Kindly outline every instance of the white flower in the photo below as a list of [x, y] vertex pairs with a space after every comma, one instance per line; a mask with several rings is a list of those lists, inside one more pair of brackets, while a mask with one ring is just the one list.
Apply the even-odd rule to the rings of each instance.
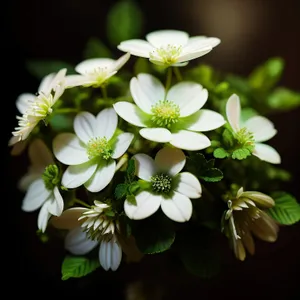
[[137, 176], [141, 179], [150, 183], [150, 189], [141, 191], [136, 196], [136, 205], [132, 204], [127, 200], [124, 203], [124, 211], [129, 218], [137, 220], [147, 218], [156, 212], [160, 207], [167, 217], [178, 222], [186, 222], [192, 217], [192, 204], [190, 199], [201, 197], [202, 188], [199, 181], [194, 175], [188, 172], [180, 172], [184, 167], [186, 160], [184, 153], [180, 149], [165, 147], [158, 151], [154, 160], [149, 156], [145, 154], [137, 154], [132, 157], [136, 162]]
[[18, 142], [26, 139], [38, 123], [52, 113], [52, 107], [61, 96], [65, 89], [64, 83], [65, 79], [66, 69], [61, 69], [55, 76], [51, 74], [43, 81], [37, 96], [30, 94], [21, 95], [17, 101], [17, 106], [20, 111], [23, 115], [21, 116], [17, 116], [18, 121], [18, 125], [12, 133], [14, 137], [10, 141], [10, 146]]
[[51, 153], [43, 141], [39, 139], [34, 139], [28, 148], [31, 165], [27, 174], [20, 180], [19, 184], [20, 190], [27, 191], [22, 203], [22, 210], [28, 212], [34, 211], [40, 208], [38, 219], [38, 227], [43, 233], [46, 229], [48, 221], [51, 215], [59, 216], [62, 212], [64, 207], [64, 203], [58, 187], [59, 179], [59, 174], [58, 169], [55, 164]]
[[210, 140], [203, 134], [199, 131], [207, 131], [215, 129], [223, 125], [226, 121], [221, 114], [207, 109], [200, 109], [206, 103], [208, 96], [208, 92], [199, 84], [192, 82], [180, 82], [172, 87], [166, 92], [164, 87], [158, 79], [149, 74], [140, 74], [130, 80], [130, 90], [135, 104], [128, 102], [121, 101], [114, 104], [114, 108], [118, 115], [133, 125], [140, 127], [144, 127], [139, 132], [143, 138], [153, 141], [163, 143], [169, 143], [175, 147], [187, 150], [200, 150], [210, 146], [211, 144]]
[[91, 209], [79, 207], [75, 207], [65, 210], [60, 217], [53, 218], [50, 223], [55, 227], [61, 229], [68, 229], [69, 231], [65, 239], [65, 248], [73, 254], [78, 255], [84, 255], [88, 253], [93, 249], [100, 244], [98, 257], [101, 265], [106, 271], [110, 269], [114, 272], [119, 266], [122, 259], [122, 249], [118, 241], [116, 233], [118, 229], [118, 222], [105, 215], [105, 211], [110, 210], [110, 206], [99, 201], [95, 200]]
[[231, 126], [237, 137], [241, 139], [251, 137], [251, 141], [248, 142], [254, 142], [254, 150], [252, 154], [256, 156], [262, 160], [275, 164], [279, 164], [281, 160], [279, 153], [272, 147], [268, 145], [262, 143], [274, 137], [277, 132], [272, 122], [266, 118], [261, 116], [255, 116], [250, 118], [243, 123], [241, 121], [240, 116], [241, 110], [240, 101], [239, 97], [234, 93], [228, 100], [226, 106], [226, 113], [228, 121]]
[[130, 53], [126, 53], [126, 54], [122, 56], [117, 60], [112, 59], [108, 58], [94, 58], [85, 60], [78, 64], [74, 69], [81, 75], [68, 75], [66, 78], [66, 84], [67, 88], [78, 86], [83, 86], [87, 87], [91, 86], [95, 87], [99, 87], [111, 77], [116, 74], [119, 69], [127, 62], [130, 57]]
[[82, 112], [77, 115], [74, 120], [74, 129], [75, 133], [62, 133], [57, 135], [53, 141], [53, 152], [57, 159], [64, 164], [69, 166], [65, 171], [62, 178], [62, 184], [68, 188], [75, 188], [83, 185], [91, 192], [99, 192], [107, 186], [113, 178], [116, 168], [116, 159], [122, 156], [128, 148], [134, 136], [132, 133], [122, 133], [115, 137], [114, 135], [117, 128], [118, 118], [113, 108], [108, 108], [101, 111], [96, 117], [88, 112]]
[[216, 46], [220, 43], [220, 39], [213, 37], [199, 36], [189, 37], [187, 32], [176, 30], [158, 30], [150, 33], [146, 35], [146, 40], [134, 39], [121, 42], [118, 46], [118, 49], [122, 51], [131, 53], [133, 55], [141, 57], [148, 58], [152, 63], [165, 66], [185, 66], [190, 60], [195, 59], [204, 55], [211, 51]]

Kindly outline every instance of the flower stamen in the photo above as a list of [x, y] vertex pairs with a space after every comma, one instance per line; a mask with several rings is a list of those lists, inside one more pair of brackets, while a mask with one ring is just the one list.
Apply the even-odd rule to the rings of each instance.
[[158, 174], [154, 176], [153, 175], [151, 179], [152, 187], [153, 191], [158, 192], [156, 193], [168, 194], [170, 191], [172, 187], [172, 179], [169, 175], [165, 174], [161, 173], [163, 174]]
[[156, 126], [169, 128], [174, 124], [178, 122], [180, 115], [180, 109], [178, 105], [171, 101], [167, 100], [160, 100], [158, 103], [152, 106], [151, 110], [153, 114], [151, 120]]
[[100, 157], [105, 160], [107, 160], [111, 158], [113, 152], [112, 148], [106, 138], [107, 137], [98, 138], [100, 137], [96, 137], [91, 139], [90, 140], [87, 144], [87, 152], [89, 159], [95, 158], [96, 157]]

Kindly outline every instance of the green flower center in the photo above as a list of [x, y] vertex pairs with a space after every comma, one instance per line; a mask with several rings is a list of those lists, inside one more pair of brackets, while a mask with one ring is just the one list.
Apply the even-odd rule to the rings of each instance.
[[57, 166], [53, 164], [46, 167], [44, 173], [42, 174], [42, 178], [47, 189], [49, 190], [53, 190], [54, 187], [60, 182], [60, 178], [59, 169]]
[[180, 44], [179, 46], [168, 44], [168, 45], [158, 48], [153, 52], [155, 53], [150, 53], [150, 59], [157, 60], [157, 55], [158, 55], [165, 65], [171, 65], [177, 62], [178, 58], [180, 55], [182, 51], [182, 47]]
[[113, 151], [109, 143], [106, 138], [107, 137], [101, 137], [103, 138], [95, 137], [97, 138], [92, 138], [87, 144], [87, 153], [89, 158], [91, 159], [96, 157], [100, 157], [105, 160], [107, 160], [111, 158]]
[[235, 136], [239, 144], [243, 145], [243, 146], [252, 148], [252, 150], [254, 150], [254, 146], [255, 142], [254, 137], [252, 132], [248, 131], [248, 129], [244, 127], [245, 128], [240, 129], [236, 134], [236, 136]]
[[172, 187], [172, 179], [169, 175], [165, 174], [158, 174], [154, 176], [152, 176], [151, 180], [153, 192], [154, 191], [158, 193], [168, 194], [170, 191]]
[[167, 100], [160, 100], [158, 103], [152, 106], [151, 111], [153, 114], [151, 119], [153, 123], [157, 126], [161, 127], [165, 127], [169, 128], [174, 124], [178, 122], [180, 115], [180, 109], [178, 105], [171, 101]]

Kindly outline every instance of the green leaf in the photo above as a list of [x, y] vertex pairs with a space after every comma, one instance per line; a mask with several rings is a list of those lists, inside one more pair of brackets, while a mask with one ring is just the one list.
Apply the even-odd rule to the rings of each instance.
[[139, 38], [142, 32], [143, 26], [143, 14], [141, 10], [136, 1], [130, 0], [123, 0], [115, 3], [109, 11], [107, 17], [106, 25], [107, 35], [110, 43], [114, 46], [125, 40]]
[[136, 206], [137, 204], [135, 196], [131, 194], [128, 194], [126, 198], [129, 203]]
[[274, 87], [281, 77], [284, 67], [284, 62], [282, 58], [278, 57], [269, 58], [266, 62], [259, 66], [254, 69], [251, 73], [248, 78], [248, 81], [251, 87], [258, 90], [268, 91], [273, 87]]
[[225, 144], [226, 148], [230, 148], [234, 146], [235, 142], [235, 139], [231, 131], [227, 129], [226, 128], [223, 132], [222, 136], [224, 144]]
[[204, 173], [200, 178], [208, 182], [217, 182], [223, 179], [223, 174], [221, 170], [217, 168], [211, 168], [204, 172]]
[[166, 217], [162, 214], [158, 212], [154, 215], [144, 220], [138, 221], [133, 224], [135, 225], [132, 229], [132, 233], [136, 240], [137, 245], [141, 252], [145, 254], [154, 254], [166, 251], [171, 247], [175, 239], [175, 232], [173, 222]]
[[251, 151], [249, 149], [245, 148], [242, 148], [234, 150], [232, 154], [232, 158], [235, 159], [241, 160], [245, 159], [249, 156], [251, 156]]
[[26, 66], [28, 70], [32, 75], [41, 80], [44, 77], [52, 73], [55, 73], [64, 68], [67, 68], [67, 73], [70, 74], [74, 74], [75, 72], [74, 66], [68, 63], [58, 60], [30, 60], [26, 62]]
[[225, 158], [229, 156], [229, 153], [223, 148], [218, 148], [214, 150], [213, 154], [215, 158], [217, 158], [221, 159]]
[[225, 79], [229, 84], [231, 89], [235, 91], [235, 92], [239, 94], [242, 106], [243, 106], [243, 101], [242, 103], [243, 98], [242, 95], [246, 95], [251, 94], [251, 89], [247, 81], [247, 80], [242, 77], [236, 75], [230, 74], [228, 74]]
[[268, 209], [268, 211], [269, 215], [281, 224], [286, 225], [291, 225], [300, 221], [300, 205], [297, 201], [291, 194], [284, 192], [276, 192], [271, 195], [275, 202], [275, 206], [272, 208]]
[[210, 89], [214, 89], [215, 87], [214, 71], [213, 68], [208, 65], [202, 64], [200, 65], [195, 67], [189, 70], [186, 75], [188, 80], [193, 80], [200, 83], [206, 88]]
[[135, 163], [134, 159], [130, 159], [128, 162], [127, 168], [126, 171], [126, 182], [130, 182], [134, 180], [135, 176]]
[[96, 58], [111, 58], [112, 56], [112, 54], [108, 47], [96, 37], [91, 37], [87, 42], [87, 43], [83, 52], [83, 56], [85, 59]]
[[100, 266], [99, 259], [90, 259], [86, 257], [80, 256], [66, 256], [62, 264], [62, 270], [61, 268], [62, 276], [62, 280], [66, 280], [73, 277], [73, 278], [77, 278], [85, 276], [90, 273], [92, 272]]
[[270, 108], [275, 110], [286, 111], [291, 110], [299, 106], [300, 106], [300, 93], [292, 91], [286, 88], [282, 87], [278, 87], [268, 96], [267, 101], [268, 104]]
[[116, 199], [119, 200], [126, 196], [128, 191], [128, 187], [129, 185], [125, 183], [121, 183], [117, 185], [115, 189], [114, 194]]
[[256, 116], [260, 114], [257, 111], [250, 107], [246, 107], [248, 108], [243, 108], [241, 111], [241, 121], [244, 122], [250, 118]]

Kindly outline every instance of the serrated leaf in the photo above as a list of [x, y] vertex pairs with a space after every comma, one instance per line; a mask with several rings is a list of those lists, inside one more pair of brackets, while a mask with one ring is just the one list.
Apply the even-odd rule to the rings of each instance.
[[112, 54], [108, 47], [96, 37], [91, 37], [87, 42], [87, 43], [83, 52], [83, 57], [86, 59], [97, 58], [101, 58], [105, 57], [109, 58], [112, 57]]
[[225, 158], [229, 156], [229, 153], [223, 148], [218, 148], [214, 150], [213, 154], [215, 158], [217, 158], [221, 159]]
[[205, 173], [201, 176], [199, 177], [205, 181], [210, 182], [217, 182], [223, 179], [223, 174], [221, 170], [217, 168], [211, 168], [204, 172]]
[[246, 148], [242, 148], [234, 150], [232, 154], [232, 158], [235, 159], [241, 160], [245, 159], [249, 156], [251, 156], [251, 152]]
[[58, 72], [60, 70], [64, 68], [68, 69], [67, 70], [67, 74], [74, 74], [75, 72], [74, 68], [75, 67], [70, 64], [63, 61], [57, 60], [30, 60], [26, 62], [26, 66], [28, 70], [32, 75], [41, 80], [44, 77], [49, 74]]
[[271, 195], [275, 202], [275, 206], [272, 208], [268, 209], [268, 211], [269, 215], [281, 224], [286, 225], [291, 225], [296, 223], [300, 221], [300, 205], [294, 197], [290, 194], [283, 192], [278, 192]]
[[129, 185], [125, 183], [121, 183], [116, 186], [114, 194], [116, 199], [119, 200], [126, 196], [128, 192], [128, 187]]
[[97, 259], [90, 259], [86, 257], [80, 256], [66, 256], [62, 264], [62, 270], [61, 268], [62, 276], [62, 280], [66, 280], [70, 278], [77, 278], [85, 276], [90, 273], [92, 272], [100, 266], [99, 260]]

